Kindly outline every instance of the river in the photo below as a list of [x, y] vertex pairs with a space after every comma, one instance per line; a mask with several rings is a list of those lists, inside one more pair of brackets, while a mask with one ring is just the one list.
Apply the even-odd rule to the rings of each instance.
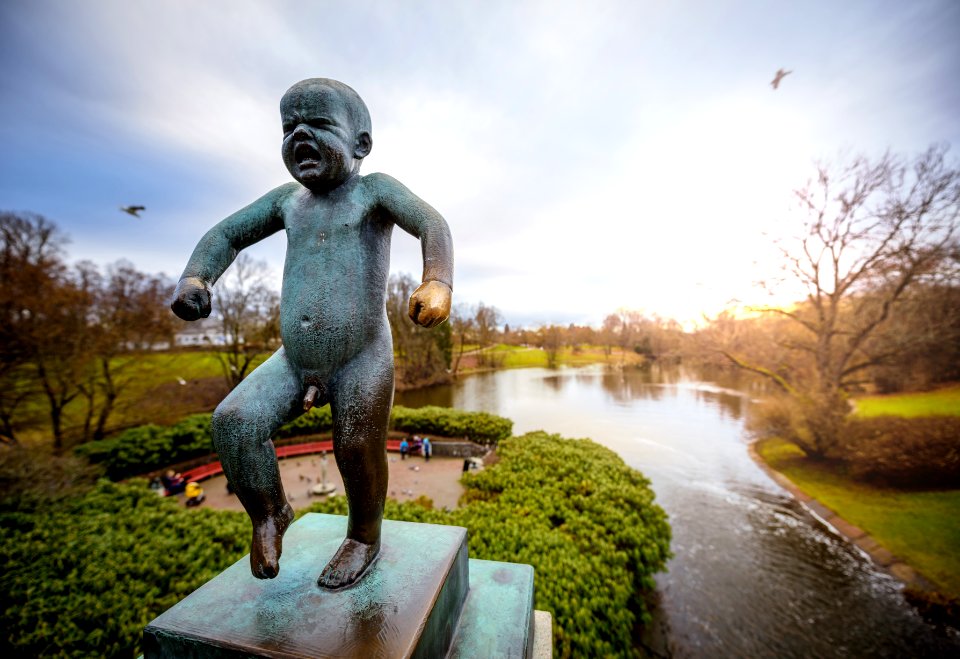
[[397, 394], [396, 403], [413, 407], [432, 404], [493, 413], [513, 419], [515, 434], [541, 429], [568, 437], [589, 437], [615, 451], [630, 465], [650, 477], [659, 502], [668, 513], [673, 530], [673, 560], [657, 580], [661, 596], [656, 626], [665, 631], [667, 654], [679, 657], [905, 657], [960, 656], [960, 641], [954, 632], [947, 633], [926, 623], [903, 598], [900, 584], [877, 568], [857, 549], [819, 522], [762, 471], [748, 456], [744, 417], [759, 384], [720, 378], [679, 368], [617, 371], [596, 366], [572, 369], [516, 369], [468, 376], [455, 384]]

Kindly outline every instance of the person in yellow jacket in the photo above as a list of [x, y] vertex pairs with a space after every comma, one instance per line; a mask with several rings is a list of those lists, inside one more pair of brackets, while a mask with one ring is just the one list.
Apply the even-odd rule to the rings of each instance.
[[204, 491], [197, 482], [192, 481], [187, 484], [185, 489], [186, 503], [187, 506], [195, 506], [200, 504], [205, 498]]

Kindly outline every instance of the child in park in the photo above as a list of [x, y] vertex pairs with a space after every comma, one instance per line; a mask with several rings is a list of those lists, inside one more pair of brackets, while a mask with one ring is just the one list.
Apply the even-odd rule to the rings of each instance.
[[378, 173], [360, 176], [360, 164], [372, 149], [371, 122], [366, 106], [354, 89], [334, 80], [318, 78], [298, 82], [283, 95], [280, 106], [283, 127], [282, 160], [295, 181], [280, 186], [216, 225], [199, 241], [179, 281], [171, 308], [183, 320], [197, 320], [210, 314], [210, 289], [242, 249], [281, 230], [287, 234], [287, 248], [281, 296], [281, 347], [226, 397], [213, 414], [213, 441], [227, 477], [253, 523], [251, 570], [258, 579], [277, 576], [283, 536], [294, 515], [283, 489], [271, 436], [275, 430], [315, 405], [332, 404], [334, 454], [343, 479], [349, 507], [347, 537], [317, 579], [320, 586], [336, 590], [354, 583], [374, 560], [380, 549], [381, 525], [387, 487], [386, 432], [394, 391], [393, 350], [385, 303], [392, 229], [395, 224], [421, 240], [424, 267], [421, 286], [410, 296], [409, 315], [415, 323], [431, 328], [448, 318], [452, 293], [453, 257], [450, 230], [439, 213], [390, 176]]

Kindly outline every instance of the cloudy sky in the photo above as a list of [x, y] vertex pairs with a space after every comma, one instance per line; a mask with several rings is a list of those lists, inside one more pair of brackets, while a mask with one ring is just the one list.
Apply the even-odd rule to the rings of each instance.
[[[804, 182], [815, 159], [847, 153], [918, 152], [934, 142], [960, 143], [960, 2], [944, 1], [805, 2], [652, 0], [577, 2], [303, 2], [104, 0], [75, 1], [5, 0], [0, 9], [0, 209], [39, 211], [71, 235], [70, 256], [106, 263], [127, 257], [143, 270], [178, 275], [198, 238], [215, 222], [290, 178], [280, 160], [279, 98], [291, 84], [305, 77], [334, 77], [356, 88], [372, 111], [374, 148], [362, 171], [391, 173], [441, 212], [452, 227], [456, 252], [455, 301], [496, 305], [509, 323], [596, 322], [620, 306], [686, 319], [718, 311], [731, 301], [763, 302], [755, 283], [775, 266], [770, 237], [790, 231], [791, 190]], [[391, 269], [420, 275], [419, 250], [414, 239], [396, 230]], [[279, 234], [250, 250], [280, 273], [285, 245]], [[144, 204], [148, 209], [139, 221], [118, 211], [125, 204]], [[768, 83], [779, 67], [794, 70], [775, 92]]]

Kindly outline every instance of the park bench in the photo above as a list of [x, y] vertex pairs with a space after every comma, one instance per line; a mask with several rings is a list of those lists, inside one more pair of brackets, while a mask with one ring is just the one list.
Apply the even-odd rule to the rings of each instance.
[[182, 474], [185, 482], [197, 482], [220, 474], [223, 470], [219, 461], [215, 461], [192, 469]]
[[321, 441], [311, 442], [281, 446], [276, 448], [276, 454], [278, 459], [300, 455], [319, 453], [333, 450], [333, 444], [332, 440], [323, 440]]

